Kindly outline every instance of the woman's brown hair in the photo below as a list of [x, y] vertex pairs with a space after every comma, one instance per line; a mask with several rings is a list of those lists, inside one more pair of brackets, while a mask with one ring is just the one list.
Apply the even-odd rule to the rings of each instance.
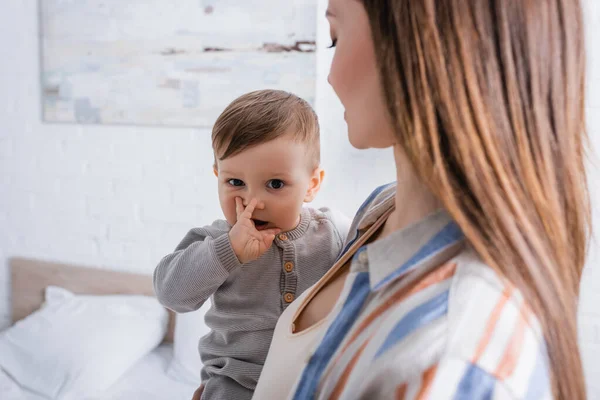
[[581, 3], [577, 0], [362, 0], [369, 18], [382, 80], [382, 87], [391, 119], [401, 144], [418, 174], [439, 198], [482, 258], [521, 291], [541, 322], [548, 350], [554, 397], [561, 399], [585, 399], [585, 386], [577, 339], [576, 314], [580, 282], [590, 230], [589, 198], [584, 163], [587, 140], [584, 121], [585, 50]]

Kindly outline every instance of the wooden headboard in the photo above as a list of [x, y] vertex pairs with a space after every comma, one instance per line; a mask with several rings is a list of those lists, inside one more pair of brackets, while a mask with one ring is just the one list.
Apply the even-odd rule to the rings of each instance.
[[[110, 270], [76, 266], [21, 258], [13, 258], [9, 261], [11, 273], [11, 291], [12, 319], [13, 323], [24, 318], [38, 309], [44, 301], [44, 292], [46, 287], [52, 285], [62, 287], [76, 294], [101, 295], [126, 294], [154, 296], [152, 280], [151, 275], [145, 275], [121, 272]], [[164, 341], [173, 342], [175, 316], [173, 312], [169, 311], [169, 326]]]

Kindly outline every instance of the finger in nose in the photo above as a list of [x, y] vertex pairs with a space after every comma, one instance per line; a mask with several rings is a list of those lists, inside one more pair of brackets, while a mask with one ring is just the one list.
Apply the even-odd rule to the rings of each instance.
[[251, 200], [255, 200], [255, 207], [253, 208], [263, 210], [265, 207], [265, 203], [257, 198], [251, 197], [253, 198], [246, 199], [248, 198], [243, 199], [243, 206], [246, 207], [253, 201]]

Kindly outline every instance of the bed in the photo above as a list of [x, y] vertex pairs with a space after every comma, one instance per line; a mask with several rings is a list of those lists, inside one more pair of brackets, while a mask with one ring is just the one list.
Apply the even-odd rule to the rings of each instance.
[[[16, 322], [25, 318], [40, 308], [44, 301], [44, 294], [47, 287], [52, 286], [61, 287], [75, 294], [103, 296], [107, 295], [136, 295], [153, 296], [152, 280], [150, 276], [83, 267], [18, 258], [10, 260], [12, 319]], [[109, 400], [142, 399], [146, 400], [161, 399], [189, 399], [198, 385], [178, 378], [166, 373], [173, 359], [174, 349], [173, 343], [175, 326], [175, 315], [169, 311], [168, 326], [162, 343], [143, 356], [130, 368], [107, 390], [99, 394], [91, 395], [85, 399]], [[0, 399], [5, 400], [45, 400], [50, 398], [22, 388], [4, 369], [0, 369]], [[5, 354], [0, 354], [1, 359]]]

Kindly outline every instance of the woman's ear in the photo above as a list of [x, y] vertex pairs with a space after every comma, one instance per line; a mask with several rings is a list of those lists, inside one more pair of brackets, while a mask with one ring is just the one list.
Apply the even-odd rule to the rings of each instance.
[[217, 177], [218, 179], [218, 171], [216, 165], [214, 165], [213, 168], [213, 172], [216, 178]]
[[320, 189], [320, 187], [324, 178], [325, 173], [323, 169], [318, 166], [313, 172], [309, 184], [308, 189], [305, 196], [304, 201], [306, 203], [312, 202]]

